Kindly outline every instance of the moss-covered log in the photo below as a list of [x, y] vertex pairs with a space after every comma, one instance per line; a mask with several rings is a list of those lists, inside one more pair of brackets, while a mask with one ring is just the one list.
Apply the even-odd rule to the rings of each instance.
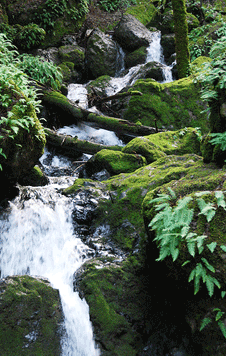
[[73, 137], [61, 134], [58, 134], [54, 131], [47, 128], [46, 127], [45, 131], [47, 135], [47, 144], [52, 147], [56, 148], [58, 152], [60, 152], [70, 157], [74, 158], [78, 157], [82, 153], [90, 154], [94, 154], [98, 152], [103, 149], [113, 150], [117, 151], [121, 151], [122, 148], [119, 146], [108, 146], [96, 143], [92, 143], [84, 140], [80, 140], [76, 137]]
[[187, 76], [189, 67], [190, 59], [188, 44], [188, 28], [186, 16], [187, 15], [186, 10], [185, 0], [172, 0], [173, 13], [174, 25], [175, 36], [176, 46], [176, 52], [177, 64], [178, 74], [179, 78], [183, 78]]
[[[152, 127], [144, 126], [138, 123], [133, 123], [129, 121], [112, 117], [105, 116], [93, 113], [88, 110], [77, 107], [69, 100], [63, 94], [53, 91], [49, 92], [45, 91], [43, 96], [42, 101], [45, 106], [52, 111], [57, 111], [57, 115], [59, 116], [59, 120], [61, 124], [75, 124], [79, 121], [94, 122], [98, 127], [116, 132], [120, 134], [140, 136], [148, 135], [156, 133], [156, 128]], [[141, 93], [135, 95], [141, 96]]]

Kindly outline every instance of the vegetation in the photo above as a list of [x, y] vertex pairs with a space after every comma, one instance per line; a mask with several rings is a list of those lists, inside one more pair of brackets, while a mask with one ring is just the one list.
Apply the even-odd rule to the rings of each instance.
[[[218, 248], [226, 252], [226, 245], [220, 245], [219, 247], [217, 242], [206, 243], [207, 235], [199, 235], [190, 228], [194, 217], [194, 210], [193, 206], [198, 206], [198, 210], [197, 215], [204, 215], [208, 224], [215, 216], [217, 209], [221, 208], [226, 210], [226, 204], [224, 196], [224, 192], [219, 190], [215, 191], [215, 195], [216, 203], [215, 204], [208, 201], [208, 196], [211, 192], [206, 191], [195, 193], [194, 196], [187, 196], [178, 200], [174, 191], [169, 187], [169, 194], [158, 194], [158, 197], [151, 200], [149, 204], [155, 204], [155, 209], [157, 213], [148, 226], [156, 232], [156, 236], [154, 240], [158, 246], [159, 254], [157, 261], [162, 261], [170, 255], [175, 263], [181, 253], [186, 256], [184, 249], [185, 245], [189, 254], [192, 258], [192, 260], [181, 261], [182, 267], [188, 264], [192, 265], [188, 280], [188, 282], [194, 281], [194, 294], [197, 294], [200, 289], [200, 282], [205, 283], [209, 296], [212, 297], [214, 293], [214, 286], [221, 288], [219, 280], [214, 276], [215, 272], [215, 267], [204, 257], [199, 257], [197, 263], [197, 254], [203, 256], [206, 249], [212, 253]], [[224, 336], [226, 337], [226, 328], [221, 319], [224, 313], [219, 310], [216, 318]], [[212, 320], [210, 319], [204, 319], [200, 327], [200, 331]], [[224, 297], [226, 292], [222, 291], [222, 297]], [[177, 205], [174, 204], [177, 199]], [[203, 199], [204, 195], [206, 199]]]

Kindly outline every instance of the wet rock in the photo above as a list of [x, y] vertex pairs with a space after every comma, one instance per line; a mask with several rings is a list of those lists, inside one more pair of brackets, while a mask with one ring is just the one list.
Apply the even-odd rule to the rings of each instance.
[[163, 49], [163, 53], [165, 61], [170, 64], [170, 62], [169, 60], [172, 54], [173, 55], [175, 52], [175, 34], [166, 34], [161, 37], [161, 45]]
[[116, 69], [117, 50], [117, 46], [115, 42], [111, 39], [109, 35], [105, 35], [103, 32], [96, 28], [91, 34], [87, 42], [87, 51], [86, 55], [87, 59], [87, 66], [88, 70], [93, 78], [99, 77], [103, 75], [107, 75], [114, 76]]
[[125, 14], [117, 26], [114, 32], [114, 37], [121, 46], [122, 48], [127, 50], [129, 51], [133, 51], [143, 46], [148, 46], [150, 41], [152, 37], [152, 32], [147, 29], [143, 24], [134, 17], [132, 15], [126, 14]]
[[59, 48], [59, 56], [61, 60], [61, 62], [65, 63], [69, 62], [74, 64], [75, 68], [79, 70], [84, 70], [85, 62], [85, 50], [81, 47], [77, 45], [64, 45]]
[[125, 58], [125, 64], [126, 68], [130, 68], [139, 64], [141, 64], [145, 63], [147, 56], [147, 50], [145, 46], [143, 46], [139, 48], [131, 53], [127, 54]]
[[50, 47], [46, 49], [38, 49], [34, 51], [33, 50], [33, 54], [39, 56], [43, 58], [47, 61], [53, 62], [54, 64], [59, 65], [61, 62], [59, 55], [59, 53], [58, 48], [54, 47]]
[[30, 276], [11, 276], [0, 281], [0, 293], [1, 297], [0, 302], [0, 348], [2, 356], [13, 355], [21, 355], [23, 354], [37, 356], [42, 354], [59, 356], [61, 353], [60, 336], [63, 331], [62, 327], [63, 317], [60, 299], [58, 290], [52, 288], [46, 279], [30, 277]]

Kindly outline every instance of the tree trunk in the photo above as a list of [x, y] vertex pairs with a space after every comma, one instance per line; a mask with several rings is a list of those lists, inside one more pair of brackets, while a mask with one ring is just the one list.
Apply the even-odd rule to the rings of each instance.
[[173, 13], [174, 23], [174, 27], [176, 46], [176, 54], [178, 74], [179, 78], [186, 77], [189, 73], [189, 69], [190, 57], [188, 43], [188, 29], [186, 15], [186, 9], [185, 0], [172, 0]]

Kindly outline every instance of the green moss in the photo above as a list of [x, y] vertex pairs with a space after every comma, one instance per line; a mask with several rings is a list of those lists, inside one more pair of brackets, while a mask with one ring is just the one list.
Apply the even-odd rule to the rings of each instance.
[[139, 1], [137, 5], [129, 7], [126, 12], [128, 14], [130, 14], [137, 18], [143, 25], [147, 26], [157, 13], [156, 7], [153, 5], [151, 1], [145, 0], [141, 0], [143, 1]]
[[115, 266], [106, 268], [96, 269], [94, 264], [98, 264], [98, 260], [91, 265], [87, 264], [84, 271], [81, 282], [79, 286], [82, 290], [89, 305], [91, 318], [97, 336], [101, 341], [103, 356], [135, 356], [141, 345], [141, 335], [138, 330], [144, 330], [146, 321], [144, 317], [149, 313], [148, 308], [147, 297], [143, 287], [141, 275], [136, 275], [136, 270], [133, 265], [127, 262], [120, 267]]
[[114, 175], [119, 174], [125, 172], [132, 172], [146, 164], [146, 159], [140, 155], [128, 154], [119, 151], [115, 151], [104, 149], [95, 154], [87, 163], [86, 166], [87, 171], [91, 171], [93, 173], [97, 171], [101, 170], [105, 168], [110, 174]]
[[137, 80], [133, 87], [134, 90], [140, 91], [143, 95], [130, 98], [127, 108], [124, 113], [124, 118], [135, 123], [138, 119], [144, 125], [155, 127], [155, 122], [160, 130], [162, 128], [179, 129], [189, 126], [192, 127], [200, 127], [203, 132], [207, 132], [209, 128], [207, 119], [205, 114], [200, 112], [205, 108], [205, 105], [200, 98], [200, 91], [198, 86], [194, 84], [192, 78], [188, 77], [174, 82], [161, 84], [151, 79], [141, 80]]
[[[1, 284], [0, 321], [0, 339], [1, 355], [4, 356], [10, 355], [15, 356], [21, 355], [48, 356], [60, 355], [59, 323], [62, 317], [60, 301], [58, 291], [50, 287], [49, 283], [45, 281], [26, 276], [9, 277]], [[32, 343], [27, 336], [29, 334], [34, 337]]]
[[131, 53], [128, 54], [125, 58], [125, 63], [127, 68], [129, 68], [135, 66], [139, 64], [145, 63], [145, 62], [147, 55], [147, 51], [146, 47], [140, 47], [140, 48]]
[[124, 147], [122, 151], [128, 153], [136, 152], [138, 154], [142, 154], [146, 158], [148, 163], [150, 163], [166, 155], [176, 154], [181, 155], [188, 153], [200, 154], [200, 144], [198, 136], [196, 130], [192, 128], [185, 128], [184, 130], [163, 132], [143, 137], [138, 137], [132, 140]]
[[188, 43], [188, 26], [186, 16], [187, 15], [186, 10], [185, 0], [172, 0], [174, 27], [176, 47], [176, 52], [177, 66], [178, 74], [179, 78], [183, 78], [187, 76], [189, 72], [189, 67], [190, 57]]

